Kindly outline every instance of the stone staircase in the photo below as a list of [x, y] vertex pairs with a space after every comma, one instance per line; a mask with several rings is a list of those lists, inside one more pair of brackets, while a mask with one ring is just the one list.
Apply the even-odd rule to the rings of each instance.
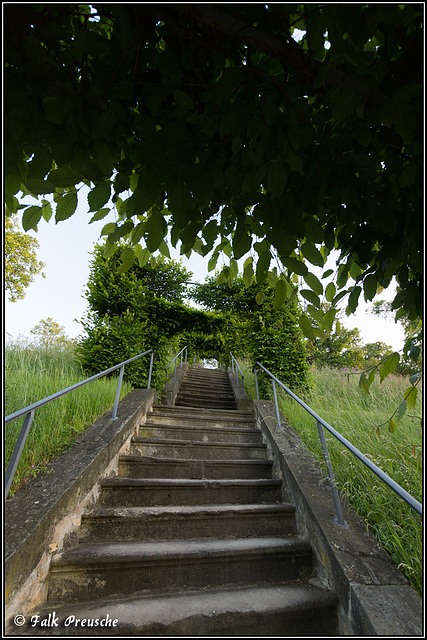
[[38, 613], [40, 620], [60, 620], [57, 626], [31, 628], [30, 635], [123, 635], [172, 636], [176, 635], [245, 636], [329, 636], [338, 634], [337, 597], [316, 584], [314, 558], [310, 543], [297, 533], [294, 506], [283, 501], [282, 480], [273, 477], [273, 462], [267, 458], [260, 431], [255, 428], [253, 413], [236, 411], [226, 372], [190, 369], [183, 384], [175, 406], [156, 405], [132, 440], [130, 453], [120, 457], [118, 476], [102, 480], [99, 501], [82, 516], [78, 544], [64, 549], [52, 557], [46, 607]]
[[233, 392], [228, 375], [224, 370], [216, 369], [198, 368], [189, 368], [181, 386], [175, 404], [176, 406], [185, 407], [200, 407], [216, 409], [236, 410], [237, 408]]

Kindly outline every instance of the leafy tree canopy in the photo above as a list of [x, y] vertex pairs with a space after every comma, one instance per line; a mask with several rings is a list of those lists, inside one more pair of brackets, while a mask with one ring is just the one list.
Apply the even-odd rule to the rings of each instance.
[[5, 289], [11, 302], [15, 302], [20, 299], [24, 298], [26, 294], [26, 290], [33, 281], [35, 276], [40, 274], [44, 277], [42, 270], [46, 265], [37, 259], [36, 251], [39, 246], [37, 239], [32, 237], [27, 234], [20, 231], [18, 221], [14, 215], [13, 217], [5, 217], [4, 252], [4, 269]]
[[51, 348], [60, 349], [68, 348], [72, 345], [72, 341], [67, 336], [64, 327], [50, 317], [45, 319], [41, 319], [40, 322], [31, 329], [31, 333], [34, 337], [36, 346], [47, 349]]
[[[274, 260], [280, 266], [275, 278], [279, 301], [293, 294], [285, 281], [294, 274], [306, 277], [309, 302], [319, 309], [323, 285], [309, 273], [310, 264], [322, 267], [332, 248], [340, 252], [328, 301], [334, 303], [348, 295], [348, 314], [356, 309], [360, 295], [371, 301], [379, 287], [387, 286], [394, 275], [400, 287], [392, 307], [414, 319], [421, 315], [422, 293], [422, 4], [261, 4], [209, 5], [123, 4], [5, 4], [5, 188], [8, 213], [21, 210], [24, 229], [36, 229], [41, 218], [63, 221], [74, 213], [81, 184], [88, 185], [89, 220], [100, 220], [115, 206], [119, 221], [105, 225], [103, 232], [110, 247], [122, 238], [126, 243], [121, 256], [124, 270], [132, 264], [131, 254], [167, 253], [168, 240], [184, 254], [210, 255], [209, 268], [214, 269], [221, 253], [230, 259], [222, 275], [231, 281], [237, 274], [237, 260], [249, 254], [246, 269], [248, 282], [252, 271], [258, 283], [264, 283]], [[39, 197], [39, 205], [23, 205], [20, 194]]]

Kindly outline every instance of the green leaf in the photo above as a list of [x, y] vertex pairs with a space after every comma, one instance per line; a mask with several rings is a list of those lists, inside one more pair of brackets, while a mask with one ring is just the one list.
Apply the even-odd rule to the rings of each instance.
[[376, 294], [377, 290], [377, 278], [375, 274], [370, 274], [364, 279], [363, 283], [364, 293], [364, 297], [365, 301], [369, 301], [373, 299]]
[[325, 295], [326, 301], [331, 303], [335, 297], [336, 291], [335, 283], [331, 282], [326, 286], [325, 291]]
[[365, 393], [369, 394], [370, 392], [370, 387], [375, 377], [375, 369], [373, 369], [370, 373], [368, 377], [367, 377], [365, 373], [362, 373], [359, 379], [359, 386]]
[[256, 278], [258, 283], [262, 283], [266, 278], [268, 270], [271, 260], [271, 255], [270, 251], [263, 251], [259, 256], [256, 267]]
[[208, 264], [208, 272], [213, 271], [216, 267], [218, 259], [218, 255], [217, 253], [213, 253], [215, 254], [209, 259]]
[[63, 123], [65, 117], [65, 113], [62, 105], [62, 101], [58, 97], [49, 96], [41, 98], [41, 102], [45, 113], [46, 120], [54, 124], [59, 125]]
[[114, 232], [117, 228], [117, 224], [115, 222], [112, 222], [108, 223], [103, 227], [100, 235], [103, 236], [107, 236]]
[[411, 384], [411, 385], [415, 385], [415, 384], [418, 380], [422, 374], [420, 373], [422, 372], [418, 372], [410, 377], [409, 380]]
[[171, 257], [168, 245], [167, 244], [163, 239], [162, 242], [160, 244], [159, 249], [160, 253], [168, 259], [172, 258]]
[[110, 208], [103, 208], [96, 212], [92, 217], [89, 222], [89, 224], [96, 221], [100, 220], [107, 216], [110, 212]]
[[321, 295], [323, 294], [323, 287], [321, 283], [315, 275], [309, 272], [307, 274], [303, 276], [306, 283], [316, 294]]
[[399, 363], [400, 359], [399, 353], [395, 352], [389, 356], [385, 361], [382, 366], [380, 370], [380, 380], [382, 383], [386, 376], [387, 376], [394, 371]]
[[36, 196], [44, 194], [53, 193], [55, 192], [55, 186], [51, 181], [35, 178], [29, 179], [24, 182], [25, 186], [31, 194]]
[[329, 269], [323, 273], [322, 278], [323, 279], [327, 278], [334, 273], [333, 269]]
[[109, 201], [111, 193], [111, 186], [110, 182], [100, 182], [88, 194], [88, 202], [91, 212], [96, 211], [100, 209]]
[[352, 288], [352, 289], [349, 296], [348, 304], [346, 310], [346, 315], [350, 315], [355, 312], [356, 309], [358, 305], [358, 301], [361, 291], [361, 287], [357, 285]]
[[128, 271], [132, 266], [135, 258], [135, 254], [133, 249], [129, 247], [125, 247], [122, 251], [120, 255], [120, 259], [121, 263], [119, 267], [117, 268], [116, 273], [124, 273]]
[[105, 142], [97, 141], [94, 146], [93, 155], [94, 160], [96, 165], [101, 172], [108, 176], [112, 173], [114, 164], [112, 155]]
[[42, 207], [38, 206], [30, 206], [23, 212], [22, 221], [22, 226], [25, 231], [32, 229], [37, 232], [37, 226], [42, 216]]
[[306, 314], [301, 314], [300, 318], [299, 319], [299, 325], [302, 332], [304, 336], [310, 340], [314, 340], [315, 339], [315, 335], [314, 335], [312, 323]]
[[260, 305], [264, 302], [265, 297], [265, 293], [263, 291], [259, 291], [256, 295], [256, 302], [259, 306]]
[[276, 284], [274, 297], [272, 302], [274, 309], [278, 310], [281, 308], [285, 301], [289, 296], [289, 286], [284, 279], [279, 279]]
[[390, 433], [394, 433], [395, 432], [397, 427], [396, 423], [392, 417], [389, 422], [389, 426], [388, 428]]
[[42, 215], [46, 222], [49, 222], [52, 216], [52, 210], [51, 203], [48, 201], [43, 199], [42, 202]]
[[82, 176], [76, 171], [72, 169], [68, 168], [60, 168], [54, 170], [49, 173], [48, 179], [55, 187], [60, 188], [64, 188], [76, 186], [80, 182], [82, 181]]
[[307, 300], [316, 307], [320, 309], [320, 300], [318, 296], [311, 290], [304, 289], [299, 292], [306, 300]]
[[104, 246], [103, 253], [104, 257], [108, 259], [109, 258], [113, 256], [116, 250], [116, 245], [113, 243], [108, 242], [108, 240], [107, 240]]
[[245, 286], [248, 287], [252, 284], [254, 275], [252, 258], [249, 260], [251, 261], [247, 261], [244, 266], [243, 273], [243, 278]]
[[161, 243], [164, 239], [166, 235], [167, 231], [167, 225], [166, 221], [162, 215], [158, 212], [153, 214], [147, 219], [145, 227], [146, 241], [147, 247], [150, 251], [152, 253], [159, 248]]
[[138, 258], [139, 265], [142, 269], [147, 263], [150, 258], [151, 254], [148, 248], [144, 248], [140, 253], [138, 256]]
[[77, 207], [78, 198], [76, 192], [71, 192], [63, 196], [58, 200], [56, 210], [55, 217], [56, 223], [63, 221], [71, 217], [74, 213]]
[[303, 175], [303, 163], [301, 157], [297, 156], [290, 148], [289, 150], [286, 157], [286, 161], [288, 164], [291, 170], [300, 174]]
[[411, 410], [415, 408], [417, 398], [418, 388], [413, 386], [411, 386], [406, 389], [404, 393], [404, 398], [406, 401], [408, 410]]
[[300, 248], [303, 255], [310, 263], [316, 266], [323, 267], [324, 263], [324, 259], [320, 252], [315, 245], [309, 242], [305, 242]]
[[399, 406], [396, 412], [395, 417], [395, 421], [398, 422], [400, 421], [406, 412], [407, 408], [407, 401], [403, 400]]
[[20, 175], [16, 174], [7, 174], [4, 179], [4, 190], [5, 200], [14, 195], [21, 189], [22, 180]]
[[194, 110], [194, 104], [192, 98], [185, 92], [181, 90], [173, 90], [173, 96], [177, 104], [181, 107], [186, 110]]
[[269, 166], [267, 174], [267, 185], [268, 189], [272, 192], [274, 196], [278, 196], [282, 195], [285, 190], [287, 182], [287, 172], [284, 164], [279, 161], [275, 161]]
[[281, 259], [283, 265], [287, 268], [293, 273], [295, 273], [299, 275], [304, 276], [308, 273], [308, 269], [304, 262], [295, 258], [290, 257], [286, 257]]

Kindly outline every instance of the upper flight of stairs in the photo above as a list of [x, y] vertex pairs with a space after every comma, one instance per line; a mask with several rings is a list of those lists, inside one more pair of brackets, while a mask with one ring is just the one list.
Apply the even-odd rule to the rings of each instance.
[[[40, 612], [41, 619], [53, 611], [61, 621], [71, 614], [79, 619], [117, 619], [116, 627], [57, 627], [31, 629], [31, 635], [91, 635], [95, 634], [164, 636], [185, 635], [234, 636], [289, 635], [328, 636], [337, 634], [337, 599], [335, 595], [315, 585], [310, 579], [315, 576], [314, 556], [309, 542], [297, 533], [294, 506], [283, 501], [282, 480], [273, 477], [272, 466], [252, 414], [224, 407], [223, 402], [232, 405], [225, 373], [196, 369], [189, 371], [175, 407], [156, 405], [133, 439], [130, 453], [120, 458], [118, 476], [102, 480], [99, 500], [82, 518], [78, 544], [60, 551], [52, 558], [46, 607]], [[217, 398], [218, 409], [211, 402], [210, 396]]]
[[237, 408], [232, 388], [227, 373], [219, 369], [190, 368], [187, 372], [179, 391], [175, 404], [176, 406], [189, 407], [201, 407], [217, 409], [234, 410]]

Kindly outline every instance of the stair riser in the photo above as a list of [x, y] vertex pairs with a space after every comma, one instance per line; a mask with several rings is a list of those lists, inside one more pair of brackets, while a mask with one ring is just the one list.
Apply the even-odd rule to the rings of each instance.
[[182, 459], [227, 460], [262, 460], [266, 458], [266, 450], [263, 446], [258, 447], [250, 446], [246, 447], [240, 446], [232, 446], [225, 443], [221, 446], [215, 445], [209, 443], [203, 444], [196, 443], [192, 444], [181, 444], [173, 443], [151, 444], [143, 442], [132, 442], [130, 449], [130, 455], [136, 455]]
[[195, 398], [183, 399], [178, 397], [176, 401], [175, 406], [186, 407], [199, 407], [217, 409], [231, 410], [236, 409], [236, 405], [234, 401], [220, 401], [213, 399], [206, 398], [206, 399]]
[[211, 428], [211, 429], [196, 427], [186, 427], [161, 425], [154, 425], [146, 423], [139, 428], [138, 436], [142, 438], [151, 438], [178, 439], [205, 442], [228, 442], [251, 443], [260, 444], [262, 440], [261, 432], [254, 430], [245, 430], [231, 429], [228, 431], [224, 429]]
[[63, 602], [70, 603], [109, 597], [115, 595], [166, 593], [182, 589], [219, 588], [268, 584], [279, 584], [283, 582], [311, 577], [313, 569], [311, 552], [289, 554], [276, 551], [274, 553], [242, 554], [231, 556], [224, 555], [212, 557], [200, 556], [196, 558], [186, 556], [169, 558], [163, 560], [152, 558], [128, 562], [119, 561], [83, 568], [78, 567], [52, 568], [49, 584], [48, 602]]
[[183, 505], [244, 504], [263, 503], [279, 503], [281, 499], [281, 492], [278, 486], [262, 487], [241, 487], [237, 486], [231, 487], [190, 487], [158, 486], [156, 487], [104, 487], [101, 493], [100, 500], [101, 505], [132, 507]]
[[202, 460], [182, 460], [148, 459], [142, 458], [137, 461], [119, 460], [119, 476], [123, 478], [166, 478], [171, 479], [175, 478], [182, 479], [186, 478], [195, 479], [266, 479], [271, 478], [272, 468], [272, 463], [268, 461], [253, 461], [242, 463], [231, 461], [226, 462]]
[[185, 409], [181, 408], [182, 413], [179, 413], [179, 407], [175, 415], [156, 413], [149, 414], [149, 423], [154, 422], [159, 425], [179, 426], [210, 427], [220, 429], [224, 427], [226, 428], [239, 427], [239, 429], [254, 429], [254, 421], [246, 421], [234, 420], [227, 417], [216, 416], [214, 412], [209, 412], [204, 416], [192, 416], [185, 412]]
[[255, 537], [268, 536], [287, 536], [295, 533], [295, 518], [292, 512], [254, 515], [253, 513], [244, 514], [240, 513], [220, 515], [216, 513], [211, 516], [195, 514], [186, 515], [174, 514], [165, 515], [161, 514], [149, 515], [140, 518], [112, 517], [83, 517], [79, 536], [80, 542], [151, 541], [166, 541], [175, 539], [186, 540], [192, 540], [216, 537], [221, 538]]

